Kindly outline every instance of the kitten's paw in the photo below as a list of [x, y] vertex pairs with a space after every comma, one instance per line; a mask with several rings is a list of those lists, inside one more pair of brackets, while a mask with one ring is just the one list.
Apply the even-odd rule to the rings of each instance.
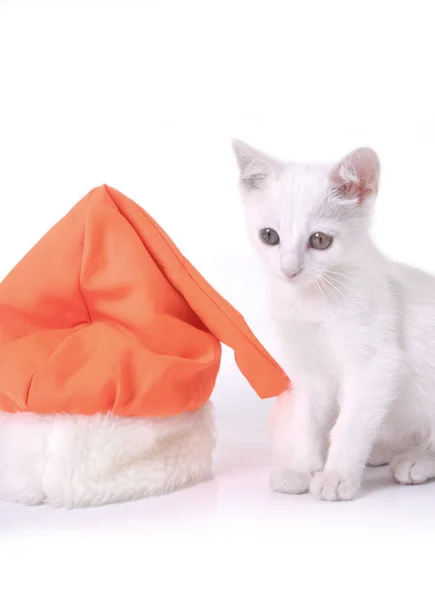
[[435, 456], [431, 455], [425, 455], [418, 451], [411, 451], [397, 456], [392, 462], [391, 469], [394, 480], [398, 483], [408, 485], [423, 483], [430, 479], [435, 477]]
[[351, 500], [356, 494], [360, 486], [360, 482], [351, 478], [343, 478], [334, 472], [320, 471], [313, 476], [310, 485], [310, 492], [316, 497], [322, 500], [334, 501], [341, 500]]
[[303, 473], [287, 468], [281, 468], [273, 472], [270, 479], [270, 484], [273, 491], [282, 493], [295, 494], [300, 494], [308, 492], [311, 476], [309, 473]]

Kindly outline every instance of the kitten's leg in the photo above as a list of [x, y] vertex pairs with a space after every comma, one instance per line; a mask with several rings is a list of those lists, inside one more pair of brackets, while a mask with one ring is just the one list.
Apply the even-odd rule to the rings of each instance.
[[386, 357], [373, 350], [373, 358], [369, 358], [365, 355], [353, 360], [343, 382], [343, 394], [339, 417], [331, 432], [330, 448], [324, 470], [316, 474], [311, 481], [310, 490], [316, 497], [326, 500], [348, 500], [354, 497], [359, 489], [364, 469], [381, 426], [395, 397], [398, 358], [392, 349]]
[[273, 413], [272, 434], [275, 458], [283, 466], [272, 473], [271, 480], [271, 486], [274, 491], [293, 494], [300, 494], [308, 491], [311, 478], [314, 473], [322, 469], [325, 461], [327, 440], [331, 422], [332, 402], [333, 391], [329, 382], [313, 377], [310, 382], [310, 388], [301, 387], [292, 389], [278, 398]]
[[427, 480], [435, 478], [435, 452], [416, 449], [401, 453], [393, 459], [391, 466], [391, 471], [394, 479], [397, 483], [404, 484], [420, 484], [426, 482]]

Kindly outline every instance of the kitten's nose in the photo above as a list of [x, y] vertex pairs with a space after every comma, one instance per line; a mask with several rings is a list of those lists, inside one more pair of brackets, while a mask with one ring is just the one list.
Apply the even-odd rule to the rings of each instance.
[[301, 268], [298, 270], [289, 271], [287, 270], [283, 270], [284, 274], [290, 279], [292, 279], [296, 277], [302, 270]]
[[290, 279], [294, 279], [302, 270], [301, 266], [301, 262], [299, 256], [294, 253], [287, 253], [281, 256], [281, 271], [286, 277]]

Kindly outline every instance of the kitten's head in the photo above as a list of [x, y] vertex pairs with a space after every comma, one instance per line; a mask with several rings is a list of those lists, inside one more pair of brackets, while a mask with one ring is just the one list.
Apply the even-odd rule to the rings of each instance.
[[308, 285], [357, 257], [367, 238], [373, 204], [378, 188], [380, 165], [376, 153], [368, 148], [357, 149], [335, 165], [283, 163], [265, 155], [237, 140], [232, 143], [241, 173], [240, 187], [248, 225], [249, 234], [253, 244], [265, 261], [271, 273], [293, 286]]

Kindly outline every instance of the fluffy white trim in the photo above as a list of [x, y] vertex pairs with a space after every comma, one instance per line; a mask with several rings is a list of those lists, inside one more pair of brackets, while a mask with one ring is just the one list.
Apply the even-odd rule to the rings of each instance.
[[51, 416], [22, 413], [11, 414], [0, 412], [0, 500], [32, 505], [45, 503], [58, 507], [71, 508], [125, 501], [166, 493], [212, 477], [212, 455], [215, 444], [214, 421], [211, 403], [198, 410], [167, 418], [122, 418], [109, 415], [80, 416], [60, 415]]

